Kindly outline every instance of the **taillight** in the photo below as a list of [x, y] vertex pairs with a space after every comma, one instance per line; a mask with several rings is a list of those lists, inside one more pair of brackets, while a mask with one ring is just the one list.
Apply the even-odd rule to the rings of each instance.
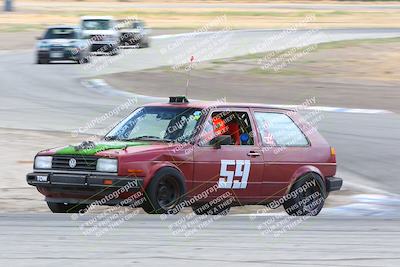
[[331, 157], [332, 162], [336, 162], [336, 151], [334, 147], [330, 147], [330, 151]]

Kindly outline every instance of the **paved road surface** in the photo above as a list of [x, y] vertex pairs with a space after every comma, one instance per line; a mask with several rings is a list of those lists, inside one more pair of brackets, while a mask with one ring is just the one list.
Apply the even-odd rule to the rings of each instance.
[[161, 265], [172, 266], [221, 266], [226, 264], [232, 266], [397, 266], [400, 261], [400, 246], [399, 217], [389, 218], [343, 217], [321, 216], [300, 221], [296, 218], [289, 218], [296, 227], [275, 237], [278, 231], [263, 235], [258, 226], [264, 224], [267, 219], [277, 217], [258, 217], [253, 221], [246, 217], [238, 217], [230, 216], [212, 220], [205, 229], [200, 229], [191, 236], [186, 238], [183, 234], [173, 235], [169, 227], [177, 222], [183, 216], [173, 216], [162, 222], [158, 216], [138, 215], [123, 223], [117, 228], [97, 237], [95, 233], [85, 236], [79, 227], [90, 218], [74, 221], [67, 215], [0, 215], [0, 265], [17, 267], [22, 266], [133, 266], [157, 266]]

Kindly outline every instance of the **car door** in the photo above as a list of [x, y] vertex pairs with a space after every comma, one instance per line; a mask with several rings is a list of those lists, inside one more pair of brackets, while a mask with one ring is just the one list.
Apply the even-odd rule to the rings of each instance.
[[252, 108], [252, 112], [255, 121], [260, 142], [262, 145], [263, 158], [265, 159], [263, 177], [261, 185], [262, 194], [264, 195], [266, 200], [280, 197], [284, 195], [290, 183], [291, 179], [298, 168], [305, 164], [304, 161], [311, 148], [310, 143], [308, 139], [292, 119], [286, 112], [279, 110], [258, 109]]
[[[229, 192], [233, 196], [237, 198], [239, 202], [252, 202], [257, 201], [261, 194], [260, 184], [262, 179], [263, 171], [263, 156], [258, 141], [257, 135], [252, 134], [255, 128], [253, 120], [247, 108], [235, 108], [228, 111], [225, 109], [215, 109], [210, 112], [202, 127], [202, 131], [196, 145], [194, 147], [194, 194], [200, 194], [209, 188], [214, 187], [218, 189], [209, 195], [213, 197]], [[227, 145], [223, 145], [218, 149], [212, 146], [209, 141], [218, 134], [221, 134], [216, 128], [215, 124], [220, 119], [215, 119], [217, 114], [222, 114], [226, 117], [233, 113], [244, 118], [228, 121], [226, 125], [229, 125], [229, 133], [237, 137], [238, 135], [234, 131], [239, 130], [239, 137], [244, 140], [235, 140], [235, 144]], [[242, 123], [244, 125], [239, 125], [239, 129], [235, 129], [234, 125], [234, 121]], [[247, 134], [252, 140], [245, 141]], [[245, 129], [250, 130], [250, 132], [244, 132]], [[221, 133], [227, 135], [227, 132]]]

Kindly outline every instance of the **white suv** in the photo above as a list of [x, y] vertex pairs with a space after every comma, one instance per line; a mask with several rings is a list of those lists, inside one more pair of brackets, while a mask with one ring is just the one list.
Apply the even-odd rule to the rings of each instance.
[[89, 40], [91, 47], [91, 51], [106, 53], [110, 53], [112, 55], [118, 54], [119, 34], [115, 26], [116, 26], [114, 19], [110, 16], [85, 16], [81, 18], [81, 26], [84, 36]]

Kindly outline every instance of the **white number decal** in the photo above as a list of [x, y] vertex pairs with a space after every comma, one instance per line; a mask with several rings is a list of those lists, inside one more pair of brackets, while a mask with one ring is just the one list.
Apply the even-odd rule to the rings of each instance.
[[[220, 179], [219, 177], [218, 188], [231, 189], [245, 189], [247, 186], [248, 179], [251, 165], [250, 160], [221, 160]], [[229, 171], [227, 166], [236, 166], [235, 171]], [[241, 180], [234, 180], [234, 177], [241, 177]]]

